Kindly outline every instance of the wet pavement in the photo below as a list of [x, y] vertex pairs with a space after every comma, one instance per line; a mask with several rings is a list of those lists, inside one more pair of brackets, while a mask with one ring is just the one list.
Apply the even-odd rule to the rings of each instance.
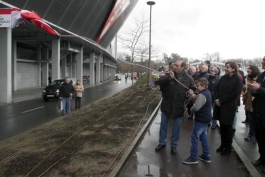
[[[170, 142], [168, 142], [166, 148], [159, 152], [155, 152], [155, 148], [158, 144], [158, 139], [160, 123], [160, 116], [159, 112], [151, 124], [150, 129], [143, 137], [142, 141], [129, 158], [129, 160], [119, 175], [121, 177], [155, 176], [166, 177], [172, 177], [217, 176], [244, 176], [241, 170], [242, 165], [233, 155], [227, 156], [222, 156], [214, 151], [220, 146], [220, 136], [218, 128], [214, 130], [208, 129], [208, 136], [212, 161], [210, 164], [199, 161], [199, 165], [185, 165], [181, 161], [189, 156], [190, 146], [190, 136], [193, 120], [184, 119], [182, 126], [181, 135], [177, 149], [177, 153], [174, 157], [170, 152]], [[0, 141], [47, 122], [61, 116], [61, 112], [57, 108], [57, 100], [52, 100], [48, 102], [44, 102], [41, 98], [41, 93], [44, 88], [31, 88], [33, 89], [21, 90], [13, 94], [13, 103], [8, 105], [0, 105]], [[253, 166], [250, 162], [259, 158], [258, 148], [257, 143], [252, 143], [244, 141], [244, 137], [248, 135], [248, 124], [241, 123], [245, 118], [244, 111], [244, 107], [240, 106], [239, 108], [236, 133], [235, 133], [233, 145], [237, 153], [253, 176], [265, 176], [262, 172], [262, 168]], [[84, 96], [82, 100], [82, 105], [89, 104], [100, 99], [118, 92], [125, 88], [129, 87], [132, 83], [125, 84], [124, 81], [109, 81], [93, 87], [89, 86], [85, 89]], [[170, 139], [171, 126], [169, 127], [168, 141]], [[201, 152], [201, 146], [199, 143], [199, 152]], [[28, 112], [25, 111], [32, 110]]]
[[[61, 112], [58, 108], [58, 100], [56, 99], [45, 102], [41, 97], [41, 95], [43, 88], [31, 88], [33, 89], [22, 90], [15, 93], [13, 97], [13, 104], [1, 105], [0, 108], [0, 141], [1, 141], [38, 126], [55, 119], [61, 116]], [[84, 94], [82, 98], [81, 105], [83, 106], [94, 102], [98, 100], [116, 93], [132, 85], [130, 82], [126, 83], [122, 80], [120, 81], [113, 81], [105, 82], [101, 84], [87, 88], [85, 89]], [[74, 101], [72, 101], [72, 111], [74, 108]]]
[[[159, 112], [150, 127], [150, 131], [147, 131], [142, 140], [130, 157], [128, 161], [120, 173], [118, 177], [142, 177], [146, 176], [161, 177], [208, 177], [212, 176], [216, 177], [231, 176], [235, 177], [246, 176], [242, 170], [242, 162], [234, 155], [222, 156], [215, 151], [220, 145], [220, 139], [219, 128], [213, 129], [208, 129], [208, 138], [210, 149], [212, 163], [206, 163], [199, 160], [199, 163], [194, 165], [187, 165], [182, 163], [183, 160], [190, 156], [190, 135], [193, 124], [193, 120], [184, 119], [182, 124], [181, 133], [176, 155], [171, 155], [170, 138], [173, 120], [171, 120], [169, 128], [167, 147], [159, 152], [155, 152], [155, 148], [158, 144], [161, 111]], [[244, 107], [241, 106], [238, 113], [237, 128], [234, 139], [233, 145], [243, 162], [249, 166], [248, 170], [251, 171], [252, 176], [258, 177], [259, 176], [265, 176], [261, 171], [262, 167], [254, 167], [250, 161], [258, 159], [259, 155], [257, 149], [257, 143], [251, 143], [244, 141], [244, 137], [248, 134], [248, 125], [241, 123], [245, 118], [244, 115]], [[201, 144], [199, 143], [198, 156], [202, 154]]]

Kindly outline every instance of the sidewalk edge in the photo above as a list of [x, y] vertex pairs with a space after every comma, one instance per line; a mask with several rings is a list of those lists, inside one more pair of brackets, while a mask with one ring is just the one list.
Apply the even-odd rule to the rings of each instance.
[[155, 117], [155, 115], [160, 107], [162, 100], [163, 99], [161, 99], [157, 106], [145, 124], [139, 132], [135, 139], [134, 140], [130, 145], [123, 155], [112, 170], [108, 175], [110, 177], [118, 177], [118, 176], [125, 165], [129, 159], [134, 150], [137, 146], [146, 132], [146, 131], [151, 124]]
[[245, 154], [241, 149], [235, 140], [233, 138], [233, 147], [239, 157], [247, 169], [251, 176], [256, 177], [261, 177], [261, 175], [260, 174], [252, 164]]

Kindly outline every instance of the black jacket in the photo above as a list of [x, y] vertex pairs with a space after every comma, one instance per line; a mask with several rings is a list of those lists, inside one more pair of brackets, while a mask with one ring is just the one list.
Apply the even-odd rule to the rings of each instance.
[[195, 82], [199, 77], [199, 74], [200, 73], [196, 72], [190, 77], [192, 77]]
[[219, 82], [216, 87], [215, 91], [214, 92], [214, 97], [215, 99], [219, 99], [221, 105], [220, 107], [216, 105], [215, 104], [214, 113], [214, 118], [220, 121], [221, 124], [232, 125], [233, 123], [237, 107], [237, 102], [238, 96], [241, 92], [242, 90], [243, 84], [238, 75], [234, 73], [231, 77], [227, 75], [222, 76]]
[[69, 98], [71, 93], [73, 94], [74, 92], [74, 88], [72, 84], [68, 83], [64, 83], [60, 86], [59, 91], [59, 97]]
[[260, 130], [265, 131], [265, 72], [264, 72], [260, 74], [257, 79], [256, 82], [261, 84], [260, 88], [255, 92], [252, 92], [252, 95], [255, 97], [252, 103], [253, 107], [253, 120], [254, 126], [255, 128]]
[[174, 71], [175, 79], [176, 79], [186, 86], [186, 88], [179, 83], [175, 80], [170, 78], [169, 74], [166, 74], [158, 79], [155, 83], [156, 84], [160, 85], [160, 87], [162, 94], [162, 98], [163, 96], [161, 107], [161, 111], [171, 118], [182, 117], [183, 117], [184, 109], [184, 102], [189, 98], [186, 96], [187, 88], [188, 88], [194, 90], [195, 92], [196, 88], [194, 81], [191, 76], [190, 76], [185, 72], [184, 71], [182, 77], [178, 78], [176, 73]]
[[204, 73], [199, 73], [199, 78], [204, 78], [208, 79], [210, 74], [207, 72], [202, 72]]
[[212, 102], [214, 102], [215, 98], [214, 100], [214, 91], [216, 87], [220, 80], [220, 77], [218, 75], [212, 76], [210, 75], [208, 79], [208, 88], [211, 94], [212, 98]]

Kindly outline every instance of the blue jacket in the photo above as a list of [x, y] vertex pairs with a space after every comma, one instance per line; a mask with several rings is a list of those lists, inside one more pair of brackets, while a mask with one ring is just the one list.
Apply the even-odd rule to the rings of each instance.
[[204, 123], [210, 123], [212, 119], [211, 108], [212, 103], [212, 99], [210, 91], [208, 89], [204, 89], [198, 94], [194, 104], [191, 109], [191, 112], [195, 112], [195, 121], [201, 122]]

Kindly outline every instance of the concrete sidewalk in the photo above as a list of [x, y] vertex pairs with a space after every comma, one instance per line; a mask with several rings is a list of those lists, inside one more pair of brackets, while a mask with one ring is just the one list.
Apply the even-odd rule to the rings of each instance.
[[[242, 163], [246, 166], [251, 175], [255, 177], [265, 176], [261, 171], [261, 167], [255, 168], [251, 163], [251, 161], [258, 159], [259, 155], [257, 149], [257, 143], [251, 143], [244, 141], [244, 137], [248, 134], [248, 126], [240, 122], [245, 119], [244, 114], [244, 107], [241, 106], [238, 113], [237, 128], [233, 144], [235, 151], [230, 155], [226, 156], [222, 156], [215, 151], [220, 145], [220, 139], [219, 128], [208, 130], [208, 139], [210, 147], [211, 157], [212, 162], [209, 164], [201, 161], [196, 165], [186, 165], [181, 162], [190, 155], [190, 136], [193, 124], [193, 120], [184, 119], [182, 126], [181, 133], [176, 155], [171, 155], [170, 150], [170, 145], [171, 125], [169, 130], [167, 147], [159, 152], [155, 152], [155, 148], [158, 144], [159, 131], [160, 125], [160, 111], [155, 118], [150, 127], [150, 131], [147, 131], [144, 137], [131, 156], [119, 175], [119, 177], [139, 177], [151, 175], [155, 177], [159, 176], [160, 177], [208, 177], [212, 176], [216, 177], [231, 176], [235, 177], [246, 176]], [[201, 145], [199, 142], [199, 155], [202, 155]], [[169, 124], [172, 125], [172, 120]], [[236, 157], [238, 153], [239, 157]]]

